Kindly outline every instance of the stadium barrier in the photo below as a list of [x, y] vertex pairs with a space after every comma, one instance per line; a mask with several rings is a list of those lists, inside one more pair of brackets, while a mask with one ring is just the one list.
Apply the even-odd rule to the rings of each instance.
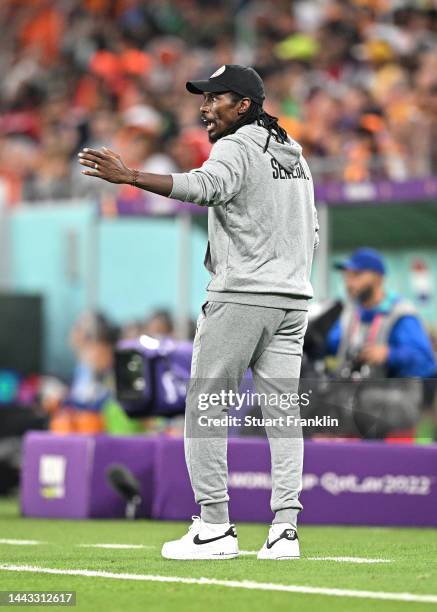
[[[140, 482], [143, 503], [137, 516], [167, 520], [187, 520], [200, 509], [194, 502], [184, 459], [183, 439], [164, 436], [143, 437], [89, 436], [59, 436], [48, 433], [32, 432], [25, 437], [21, 492], [21, 508], [23, 516], [69, 518], [115, 518], [124, 516], [125, 504], [110, 487], [105, 472], [112, 463], [123, 463]], [[397, 526], [437, 526], [437, 446], [421, 447], [405, 445], [390, 445], [379, 442], [360, 442], [306, 441], [302, 501], [304, 508], [301, 514], [301, 523]], [[232, 521], [271, 522], [272, 516], [269, 505], [271, 484], [268, 440], [260, 438], [231, 438], [228, 452], [230, 509]]]
[[30, 432], [25, 436], [23, 448], [23, 461], [21, 481], [21, 511], [24, 516], [77, 519], [90, 518], [107, 518], [124, 517], [126, 503], [111, 487], [107, 479], [106, 470], [113, 464], [121, 464], [127, 467], [142, 485], [142, 503], [138, 515], [150, 517], [152, 508], [154, 467], [156, 439], [139, 436], [128, 437], [100, 435], [60, 435], [43, 432]]

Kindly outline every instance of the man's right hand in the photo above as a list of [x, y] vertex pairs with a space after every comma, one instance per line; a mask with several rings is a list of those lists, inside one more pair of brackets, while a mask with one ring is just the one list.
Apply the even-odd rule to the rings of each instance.
[[364, 346], [359, 355], [359, 359], [364, 363], [371, 365], [381, 365], [386, 363], [388, 357], [389, 349], [388, 345], [375, 345], [369, 344]]

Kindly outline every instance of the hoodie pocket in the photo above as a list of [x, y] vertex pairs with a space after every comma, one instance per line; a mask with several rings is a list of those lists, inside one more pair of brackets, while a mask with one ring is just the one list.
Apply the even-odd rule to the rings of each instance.
[[207, 301], [202, 304], [201, 309], [204, 316], [205, 318], [207, 314], [207, 309], [210, 303], [211, 302]]
[[212, 263], [211, 253], [210, 242], [208, 241], [207, 247], [204, 259], [204, 265], [207, 270], [212, 273], [214, 273], [214, 269]]

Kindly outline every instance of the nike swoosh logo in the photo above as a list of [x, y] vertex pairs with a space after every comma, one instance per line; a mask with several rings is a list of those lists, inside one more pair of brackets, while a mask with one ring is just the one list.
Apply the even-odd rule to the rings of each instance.
[[193, 539], [194, 544], [198, 545], [210, 543], [224, 538], [228, 536], [237, 537], [237, 535], [233, 526], [231, 526], [229, 530], [223, 534], [219, 536], [203, 540], [200, 539], [198, 534], [195, 535]]
[[266, 545], [267, 549], [271, 549], [275, 543], [276, 543], [282, 539], [285, 539], [291, 541], [297, 539], [297, 535], [295, 531], [293, 529], [293, 533], [291, 533], [292, 530], [287, 529], [289, 530], [284, 530], [284, 531], [278, 538], [271, 542], [270, 543], [267, 539]]

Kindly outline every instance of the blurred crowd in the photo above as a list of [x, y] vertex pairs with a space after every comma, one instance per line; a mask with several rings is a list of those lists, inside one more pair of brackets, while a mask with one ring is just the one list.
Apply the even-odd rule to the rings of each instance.
[[172, 338], [174, 334], [174, 324], [171, 314], [165, 310], [158, 310], [147, 315], [141, 320], [127, 322], [121, 326], [116, 325], [111, 319], [101, 312], [86, 311], [80, 314], [70, 330], [68, 344], [74, 355], [75, 363], [72, 377], [66, 380], [50, 374], [36, 372], [24, 374], [14, 369], [0, 369], [0, 496], [14, 490], [18, 486], [21, 463], [23, 435], [30, 430], [48, 430], [60, 434], [76, 433], [96, 434], [104, 432], [111, 434], [126, 435], [141, 433], [146, 435], [161, 432], [171, 435], [183, 435], [183, 415], [130, 419], [116, 399], [114, 349], [118, 340], [133, 338], [144, 333], [152, 339]]
[[[110, 433], [136, 433], [142, 431], [153, 432], [164, 428], [170, 433], [174, 425], [165, 419], [155, 418], [132, 420], [127, 417], [116, 399], [114, 361], [114, 349], [119, 340], [133, 339], [143, 335], [153, 339], [171, 338], [174, 334], [174, 324], [171, 314], [165, 310], [158, 310], [151, 313], [141, 320], [129, 321], [120, 327], [104, 314], [100, 312], [85, 311], [77, 319], [71, 329], [69, 337], [69, 344], [74, 353], [76, 362], [71, 382], [54, 399], [49, 410], [51, 430], [58, 433], [89, 432], [96, 433], [103, 431]], [[182, 423], [180, 417], [177, 422]]]
[[132, 339], [142, 336], [152, 340], [173, 339], [175, 326], [171, 313], [165, 310], [157, 310], [145, 316], [142, 320], [128, 321], [120, 326], [101, 312], [83, 311], [71, 327], [66, 348], [72, 351], [74, 356], [74, 368], [68, 380], [50, 373], [37, 372], [25, 373], [14, 368], [0, 369], [0, 471], [3, 451], [9, 453], [9, 442], [5, 445], [5, 439], [18, 438], [29, 429], [49, 429], [58, 433], [94, 433], [103, 432], [125, 434], [141, 432], [151, 432], [164, 430], [168, 433], [180, 432], [184, 419], [180, 417], [168, 419], [155, 417], [140, 419], [129, 419], [116, 399], [114, 350], [118, 341]]
[[[291, 136], [301, 142], [318, 181], [358, 181], [381, 178], [399, 180], [437, 174], [437, 55], [436, 50], [437, 10], [433, 0], [275, 0], [266, 1], [248, 0], [72, 0], [2, 0], [0, 7], [0, 194], [0, 201], [10, 206], [19, 202], [69, 198], [99, 197], [110, 206], [115, 197], [136, 198], [138, 192], [129, 186], [115, 186], [83, 176], [75, 155], [82, 146], [98, 147], [105, 145], [118, 152], [130, 167], [160, 173], [187, 171], [202, 164], [211, 148], [199, 119], [199, 98], [185, 92], [185, 80], [207, 76], [224, 63], [239, 63], [254, 66], [264, 79], [267, 92], [266, 111], [278, 117]], [[158, 212], [165, 204], [162, 197], [146, 194]]]

